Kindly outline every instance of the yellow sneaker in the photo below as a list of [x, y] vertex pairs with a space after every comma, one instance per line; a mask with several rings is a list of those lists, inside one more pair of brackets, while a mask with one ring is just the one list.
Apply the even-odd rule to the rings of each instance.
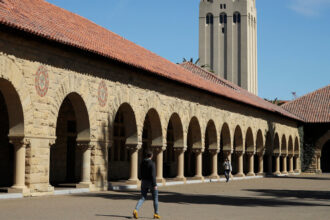
[[133, 213], [133, 217], [136, 219], [138, 219], [138, 214], [137, 210], [134, 210]]
[[161, 218], [158, 214], [154, 214], [154, 219], [161, 219]]

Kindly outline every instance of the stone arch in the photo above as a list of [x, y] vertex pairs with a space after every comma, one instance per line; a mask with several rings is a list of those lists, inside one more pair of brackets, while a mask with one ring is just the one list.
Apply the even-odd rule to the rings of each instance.
[[253, 136], [252, 129], [249, 127], [246, 132], [245, 143], [245, 152], [249, 152], [251, 153], [255, 152], [254, 141]]
[[[9, 58], [5, 57], [1, 57], [2, 61], [0, 68], [0, 85], [1, 91], [5, 97], [4, 99], [14, 105], [19, 103], [20, 109], [12, 111], [10, 118], [12, 118], [10, 124], [9, 135], [19, 137], [28, 135], [32, 133], [34, 129], [26, 129], [35, 123], [33, 115], [34, 104], [33, 103], [30, 94], [30, 87], [26, 83], [26, 81], [18, 65], [16, 65], [15, 61]], [[12, 96], [14, 100], [10, 100], [11, 94], [16, 94]], [[18, 115], [12, 115], [16, 113]], [[18, 116], [19, 113], [22, 116]], [[19, 122], [21, 120], [23, 124]]]
[[177, 113], [173, 113], [170, 118], [169, 121], [170, 124], [171, 122], [173, 129], [173, 138], [174, 144], [173, 142], [173, 147], [177, 148], [181, 147], [185, 147], [183, 132], [183, 127], [182, 122], [180, 117]]
[[144, 124], [149, 123], [150, 123], [151, 135], [151, 147], [163, 147], [163, 140], [162, 129], [161, 120], [159, 115], [157, 111], [153, 108], [149, 110], [146, 115]]
[[135, 113], [131, 105], [127, 103], [122, 103], [118, 109], [112, 124], [113, 124], [113, 143], [111, 147], [108, 152], [108, 180], [127, 180], [130, 176], [130, 155], [129, 148], [136, 148], [138, 145], [137, 127]]
[[287, 155], [288, 153], [287, 144], [286, 137], [283, 133], [281, 141], [281, 150], [280, 148], [281, 155]]
[[[261, 129], [260, 128], [257, 132], [256, 137], [256, 145], [255, 143], [256, 149], [256, 154], [254, 157], [254, 173], [263, 173], [264, 171], [264, 152], [265, 152], [263, 136]], [[260, 161], [262, 158], [262, 163], [260, 163]]]
[[260, 129], [257, 131], [256, 142], [256, 152], [260, 154], [263, 154], [265, 150], [264, 145], [264, 141], [262, 131]]
[[330, 130], [329, 130], [319, 138], [316, 143], [316, 153], [318, 158], [319, 156], [318, 169], [319, 169], [323, 172], [327, 172], [326, 173], [330, 172]]
[[215, 124], [213, 120], [210, 120], [207, 125], [205, 133], [205, 144], [207, 141], [209, 149], [213, 149], [214, 150], [218, 149], [218, 144], [217, 132]]
[[220, 146], [222, 151], [230, 151], [230, 153], [232, 149], [231, 140], [231, 136], [229, 127], [227, 123], [224, 123], [221, 129], [220, 140]]
[[206, 127], [205, 132], [205, 145], [204, 143], [205, 149], [203, 155], [202, 163], [203, 163], [202, 168], [203, 170], [202, 169], [203, 176], [210, 176], [212, 171], [211, 154], [210, 150], [218, 150], [219, 146], [218, 143], [217, 132], [215, 124], [213, 120], [209, 120]]
[[25, 134], [24, 129], [24, 114], [21, 100], [20, 99], [19, 95], [13, 85], [8, 81], [0, 78], [0, 91], [4, 99], [7, 108], [9, 127], [8, 136], [13, 137], [19, 137], [23, 138]]
[[51, 116], [50, 125], [50, 133], [52, 136], [56, 136], [56, 129], [54, 129], [56, 124], [59, 112], [62, 104], [66, 97], [70, 94], [75, 94], [83, 100], [85, 108], [86, 108], [89, 116], [88, 120], [89, 120], [88, 124], [90, 125], [90, 139], [96, 139], [97, 127], [98, 127], [96, 117], [97, 113], [97, 107], [99, 106], [97, 103], [97, 99], [92, 96], [93, 92], [89, 90], [93, 87], [89, 85], [87, 80], [83, 82], [79, 80], [76, 76], [70, 75], [69, 74], [68, 78], [64, 78], [57, 90], [53, 92], [53, 100], [50, 111], [50, 118]]
[[231, 155], [232, 149], [231, 138], [230, 129], [227, 122], [223, 123], [223, 124], [221, 128], [220, 139], [220, 151], [218, 155], [218, 173], [219, 175], [223, 175], [224, 173], [224, 167], [222, 166], [226, 158]]
[[242, 152], [244, 151], [243, 146], [243, 139], [242, 130], [240, 126], [238, 124], [235, 129], [234, 136], [234, 140], [233, 147], [235, 152], [241, 151]]
[[123, 122], [125, 126], [124, 128], [125, 130], [125, 144], [128, 145], [136, 145], [138, 144], [137, 125], [136, 120], [135, 113], [132, 107], [129, 103], [123, 103], [119, 108], [117, 112], [116, 117], [121, 113], [124, 115]]
[[82, 167], [83, 159], [83, 155], [85, 151], [84, 149], [91, 140], [90, 127], [90, 121], [88, 111], [85, 103], [82, 97], [77, 92], [71, 92], [64, 99], [59, 110], [56, 126], [56, 140], [55, 145], [51, 147], [50, 156], [50, 183], [53, 185], [57, 185], [65, 183], [78, 183], [82, 177], [83, 165]]
[[163, 170], [163, 177], [166, 178], [172, 178], [176, 176], [177, 174], [177, 158], [175, 153], [175, 149], [181, 148], [185, 149], [185, 146], [183, 138], [183, 128], [180, 116], [176, 113], [173, 113], [170, 118], [168, 122], [166, 133], [166, 149], [164, 153]]
[[188, 130], [187, 145], [190, 145], [187, 147], [190, 147], [194, 149], [198, 149], [202, 148], [202, 137], [200, 124], [197, 118], [196, 117], [192, 117], [189, 124]]
[[[25, 148], [20, 148], [23, 149], [18, 151], [19, 145], [24, 137], [24, 114], [22, 104], [19, 95], [14, 87], [10, 81], [0, 78], [0, 177], [0, 187], [9, 187], [15, 184], [20, 184], [13, 181], [16, 170], [14, 170], [16, 166], [14, 161], [25, 160]], [[24, 158], [17, 158], [18, 152], [24, 152]], [[24, 181], [23, 177], [21, 184], [24, 185]], [[25, 174], [25, 165], [23, 171]]]
[[276, 131], [274, 138], [273, 150], [273, 154], [279, 154], [281, 153], [280, 148], [280, 142], [278, 133]]
[[202, 136], [200, 124], [198, 119], [195, 116], [191, 118], [188, 128], [187, 141], [187, 149], [184, 156], [184, 160], [185, 166], [184, 170], [186, 178], [187, 177], [191, 177], [195, 175], [196, 169], [196, 159], [195, 154], [196, 156], [196, 150], [202, 151], [201, 150], [203, 149], [202, 142]]

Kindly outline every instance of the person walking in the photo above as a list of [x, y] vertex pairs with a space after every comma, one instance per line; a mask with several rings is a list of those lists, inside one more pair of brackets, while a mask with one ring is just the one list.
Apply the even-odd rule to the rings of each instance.
[[223, 165], [224, 166], [226, 181], [227, 182], [229, 181], [230, 175], [232, 171], [232, 166], [230, 161], [227, 157]]
[[158, 190], [156, 182], [156, 173], [155, 164], [152, 160], [153, 154], [150, 150], [146, 153], [146, 157], [141, 163], [140, 168], [142, 180], [141, 187], [141, 197], [136, 206], [133, 212], [133, 217], [138, 220], [138, 212], [145, 200], [146, 200], [147, 194], [150, 191], [152, 195], [154, 208], [154, 219], [160, 219], [160, 217], [158, 213]]

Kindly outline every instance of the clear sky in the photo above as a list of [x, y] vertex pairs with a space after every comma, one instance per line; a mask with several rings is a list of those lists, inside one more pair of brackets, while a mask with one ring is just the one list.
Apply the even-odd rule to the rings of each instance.
[[[259, 85], [259, 96], [270, 99], [276, 98], [289, 100], [293, 99], [292, 92], [296, 92], [300, 96], [330, 84], [330, 0], [257, 0], [258, 22], [258, 63]], [[157, 0], [46, 0], [49, 2], [78, 14], [164, 57], [175, 63], [182, 62], [182, 59], [198, 58], [198, 34], [199, 0], [167, 0], [163, 1]]]

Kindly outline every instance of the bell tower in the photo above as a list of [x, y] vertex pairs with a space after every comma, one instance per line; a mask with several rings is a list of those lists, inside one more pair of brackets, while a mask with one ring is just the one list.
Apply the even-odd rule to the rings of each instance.
[[258, 91], [257, 51], [257, 21], [256, 0], [201, 0], [199, 12], [199, 52], [200, 64], [217, 75], [228, 80], [257, 95]]

